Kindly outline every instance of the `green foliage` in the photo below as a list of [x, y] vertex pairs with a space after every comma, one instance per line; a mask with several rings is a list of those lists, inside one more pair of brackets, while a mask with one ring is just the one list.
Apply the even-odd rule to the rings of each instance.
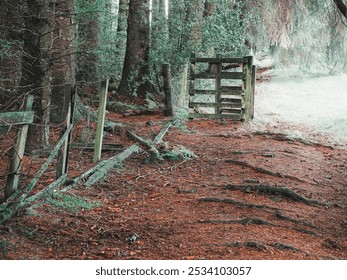
[[54, 207], [63, 209], [72, 212], [76, 212], [82, 210], [80, 209], [84, 209], [88, 210], [93, 208], [99, 206], [99, 203], [95, 202], [88, 201], [86, 198], [80, 196], [74, 195], [64, 194], [57, 192], [53, 192], [55, 193], [51, 193], [51, 195], [46, 197], [46, 201], [51, 205]]
[[3, 58], [9, 58], [15, 55], [14, 50], [15, 49], [19, 48], [21, 44], [21, 42], [17, 40], [7, 40], [0, 38], [0, 57]]
[[0, 256], [3, 260], [4, 259], [7, 257], [8, 252], [12, 249], [16, 249], [15, 245], [7, 240], [3, 239], [0, 239]]
[[331, 74], [346, 69], [347, 64], [346, 59], [340, 59], [347, 56], [347, 28], [343, 24], [333, 1], [315, 1], [311, 0], [303, 1], [284, 1], [269, 0], [265, 1], [258, 1], [255, 5], [249, 6], [250, 18], [247, 38], [257, 49], [257, 54], [271, 54], [274, 58], [276, 66], [287, 68], [293, 66], [296, 73], [313, 74]]
[[111, 0], [95, 0], [91, 1], [77, 0], [75, 2], [76, 15], [75, 18], [77, 29], [77, 34], [75, 42], [75, 49], [77, 57], [77, 63], [76, 68], [79, 80], [85, 82], [92, 82], [96, 83], [111, 77], [115, 75], [115, 69], [117, 69], [115, 57], [116, 49], [116, 35], [117, 17]]
[[162, 155], [163, 158], [168, 160], [172, 162], [182, 160], [182, 159], [185, 160], [198, 157], [194, 154], [195, 153], [182, 146], [179, 147], [168, 151], [167, 151], [164, 153]]
[[244, 15], [245, 5], [239, 1], [231, 6], [230, 1], [222, 0], [217, 1], [217, 9], [211, 16], [203, 16], [200, 29], [201, 37], [198, 43], [192, 40], [192, 32], [196, 24], [197, 11], [193, 5], [193, 1], [173, 0], [171, 12], [168, 19], [160, 18], [152, 24], [152, 42], [150, 58], [154, 72], [159, 73], [157, 66], [163, 63], [170, 63], [173, 75], [177, 74], [183, 64], [187, 63], [192, 53], [196, 53], [200, 56], [214, 56], [217, 54], [224, 56], [242, 56], [246, 54], [244, 42], [248, 19]]
[[[245, 42], [245, 38], [247, 19], [244, 15], [245, 11], [245, 2], [237, 2], [232, 5], [227, 1], [219, 0], [215, 14], [204, 18], [202, 28], [202, 40], [201, 47], [205, 55], [211, 55], [220, 54], [226, 57], [238, 57], [246, 55]], [[213, 50], [211, 54], [207, 52]]]

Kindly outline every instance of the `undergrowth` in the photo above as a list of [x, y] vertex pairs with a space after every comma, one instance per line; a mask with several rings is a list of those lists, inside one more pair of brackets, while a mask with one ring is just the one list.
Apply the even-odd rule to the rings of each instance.
[[12, 249], [16, 249], [15, 245], [7, 240], [3, 239], [0, 239], [0, 258], [5, 259], [7, 256], [8, 252]]
[[94, 202], [87, 199], [83, 197], [76, 195], [65, 194], [59, 193], [54, 193], [47, 197], [46, 196], [46, 201], [51, 205], [56, 208], [64, 209], [65, 210], [72, 212], [77, 212], [83, 209], [88, 210], [89, 210], [100, 205], [98, 202]]

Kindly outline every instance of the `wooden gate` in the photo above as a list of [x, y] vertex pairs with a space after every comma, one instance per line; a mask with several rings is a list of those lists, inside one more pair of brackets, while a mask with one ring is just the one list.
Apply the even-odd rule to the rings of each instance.
[[222, 58], [218, 56], [215, 58], [195, 58], [193, 55], [190, 61], [190, 78], [189, 101], [189, 117], [190, 119], [197, 118], [226, 119], [237, 120], [245, 120], [252, 119], [254, 115], [254, 101], [255, 79], [256, 68], [253, 64], [253, 56], [238, 58]]

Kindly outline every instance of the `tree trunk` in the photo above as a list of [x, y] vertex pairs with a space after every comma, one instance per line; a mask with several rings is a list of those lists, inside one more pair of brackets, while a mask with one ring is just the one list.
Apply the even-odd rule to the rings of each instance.
[[126, 47], [127, 27], [127, 22], [129, 7], [129, 0], [119, 0], [118, 20], [117, 27], [116, 48], [116, 61], [117, 69], [120, 73], [121, 71], [121, 67], [123, 66]]
[[150, 73], [148, 64], [149, 58], [150, 37], [149, 16], [149, 0], [130, 0], [127, 33], [127, 41], [125, 57], [121, 82], [118, 88], [118, 93], [125, 97], [131, 97], [135, 95], [144, 98], [147, 92], [152, 90], [152, 85], [148, 78]]
[[21, 45], [20, 45], [22, 28], [18, 28], [19, 26], [23, 26], [22, 9], [22, 0], [15, 1], [9, 0], [1, 0], [0, 3], [0, 111], [5, 111], [18, 110], [24, 103], [25, 98], [22, 98], [21, 102], [14, 102], [18, 98], [18, 94], [17, 90], [20, 82], [21, 49]]
[[98, 13], [93, 11], [95, 8], [97, 0], [86, 0], [82, 1], [78, 1], [76, 8], [76, 13], [83, 12], [78, 16], [77, 23], [77, 33], [78, 41], [76, 45], [78, 51], [77, 60], [77, 68], [76, 78], [78, 82], [85, 83], [92, 83], [98, 81], [98, 66], [99, 60], [96, 51], [98, 47], [99, 43], [99, 37], [98, 35], [100, 31], [99, 24], [99, 18]]
[[214, 16], [213, 15], [215, 14], [217, 7], [217, 3], [214, 1], [211, 2], [210, 0], [205, 0], [204, 5], [204, 17]]
[[335, 4], [344, 17], [347, 19], [347, 5], [345, 4], [344, 4], [343, 0], [333, 0]]
[[194, 23], [191, 32], [190, 39], [192, 44], [192, 48], [196, 48], [195, 47], [199, 42], [201, 38], [201, 27], [203, 18], [204, 6], [204, 1], [200, 0], [193, 0], [195, 1], [191, 1], [191, 13], [194, 17]]
[[73, 51], [74, 30], [73, 21], [71, 15], [74, 11], [73, 1], [69, 0], [56, 0], [56, 12], [54, 33], [53, 56], [53, 62], [52, 60], [53, 68], [52, 93], [52, 114], [51, 118], [53, 122], [61, 123], [65, 120], [71, 98], [71, 93], [74, 86], [74, 79], [75, 75], [74, 66], [74, 49]]
[[34, 95], [35, 124], [32, 128], [29, 135], [30, 148], [47, 148], [49, 145], [49, 130], [51, 99], [51, 82], [52, 72], [51, 61], [53, 37], [54, 13], [55, 5], [54, 1], [36, 0], [27, 1], [27, 8], [24, 14], [25, 29], [23, 37], [24, 41], [23, 47], [24, 55], [22, 61], [22, 78], [21, 82], [22, 88], [25, 94], [30, 93]]

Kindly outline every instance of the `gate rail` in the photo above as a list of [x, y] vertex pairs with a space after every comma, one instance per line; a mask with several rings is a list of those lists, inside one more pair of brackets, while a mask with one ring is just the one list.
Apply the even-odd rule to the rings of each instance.
[[[215, 58], [197, 58], [193, 55], [190, 60], [190, 78], [189, 101], [189, 113], [188, 117], [191, 119], [196, 118], [225, 119], [240, 120], [245, 120], [252, 119], [254, 115], [254, 97], [256, 72], [256, 68], [253, 64], [253, 57], [249, 56], [240, 58], [223, 58], [218, 56]], [[205, 80], [207, 79], [214, 80], [214, 89], [198, 89], [196, 86], [198, 80]], [[200, 97], [210, 95], [209, 101], [199, 101]], [[204, 112], [204, 108], [213, 109], [214, 113], [208, 112]], [[199, 64], [203, 70], [198, 72], [197, 68], [197, 64]]]

